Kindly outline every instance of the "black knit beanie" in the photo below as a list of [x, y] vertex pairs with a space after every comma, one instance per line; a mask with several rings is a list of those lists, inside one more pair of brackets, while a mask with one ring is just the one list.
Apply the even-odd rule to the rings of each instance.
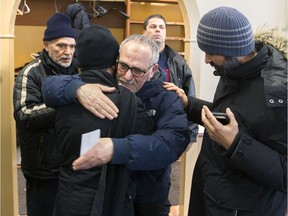
[[76, 35], [74, 30], [72, 27], [70, 18], [64, 14], [60, 13], [55, 13], [52, 17], [51, 16], [47, 22], [47, 27], [44, 33], [44, 36], [43, 41], [49, 41], [57, 38], [66, 37], [70, 37], [76, 39]]
[[79, 63], [79, 67], [83, 69], [86, 68], [95, 68], [97, 69], [110, 67], [110, 66], [114, 65], [119, 52], [119, 45], [115, 38], [110, 31], [110, 30], [105, 27], [98, 25], [93, 25], [82, 30], [77, 40], [78, 59]]
[[246, 17], [242, 13], [235, 9], [230, 7], [219, 7], [212, 10], [207, 13], [202, 17], [198, 26], [197, 35], [197, 42], [200, 49], [205, 52], [210, 54], [233, 57], [249, 55], [254, 49], [254, 41], [252, 29], [250, 23]]

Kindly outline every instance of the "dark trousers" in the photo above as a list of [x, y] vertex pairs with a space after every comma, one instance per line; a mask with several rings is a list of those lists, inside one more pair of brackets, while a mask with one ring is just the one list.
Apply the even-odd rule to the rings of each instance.
[[53, 212], [55, 200], [57, 192], [58, 186], [58, 179], [41, 179], [30, 177], [31, 176], [24, 175], [26, 179], [26, 197], [27, 215], [30, 216], [51, 216]]
[[168, 213], [164, 213], [163, 208], [164, 207], [167, 200], [164, 200], [164, 201], [152, 203], [146, 204], [136, 204], [134, 203], [135, 216], [168, 216], [169, 212]]
[[[169, 177], [168, 184], [168, 189], [167, 193], [164, 198], [160, 201], [159, 201], [152, 203], [145, 203], [141, 204], [137, 203], [134, 203], [134, 206], [135, 216], [168, 216], [170, 212], [171, 202], [170, 204], [169, 197], [169, 193], [171, 185], [170, 177]], [[169, 176], [171, 175], [171, 166], [168, 167]]]
[[[138, 204], [140, 203], [134, 203], [134, 208], [135, 216], [168, 216], [170, 212], [170, 209], [171, 205], [168, 197], [169, 193], [169, 189], [165, 198], [160, 201], [159, 201], [152, 203]], [[170, 186], [169, 187], [170, 189]]]

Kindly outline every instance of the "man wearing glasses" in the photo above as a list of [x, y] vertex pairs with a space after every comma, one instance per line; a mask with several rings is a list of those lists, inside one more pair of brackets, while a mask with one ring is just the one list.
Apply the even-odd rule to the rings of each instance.
[[[136, 186], [136, 196], [134, 200], [135, 215], [140, 216], [144, 215], [149, 216], [164, 216], [163, 209], [169, 193], [169, 165], [177, 160], [184, 151], [189, 143], [189, 138], [188, 123], [180, 101], [177, 95], [163, 89], [163, 82], [159, 80], [150, 80], [158, 69], [158, 63], [159, 53], [158, 46], [154, 40], [147, 36], [141, 35], [132, 35], [125, 39], [120, 45], [119, 56], [116, 62], [117, 71], [116, 78], [119, 84], [129, 89], [137, 95], [143, 102], [146, 110], [151, 117], [155, 127], [155, 132], [151, 135], [146, 135], [134, 134], [121, 139], [109, 138], [101, 138], [99, 142], [88, 152], [73, 162], [73, 169], [78, 170], [87, 169], [108, 163], [115, 164], [125, 164], [129, 169], [134, 171], [132, 177]], [[46, 104], [51, 106], [62, 105], [69, 103], [75, 102], [75, 95], [85, 108], [92, 97], [97, 98], [98, 96], [95, 92], [95, 84], [85, 84], [76, 77], [67, 76], [56, 78], [50, 78], [43, 84], [44, 99]], [[88, 104], [88, 109], [91, 109]]]
[[118, 71], [117, 75], [118, 79], [118, 81], [121, 85], [124, 81], [124, 86], [133, 92], [137, 92], [139, 90], [137, 85], [133, 85], [134, 81], [131, 82], [132, 85], [129, 84], [126, 79], [121, 76], [126, 75], [127, 70], [131, 70], [131, 74], [132, 76], [131, 78], [136, 80], [140, 78], [140, 82], [144, 81], [145, 83], [145, 80], [141, 79], [147, 71], [148, 72], [154, 65], [155, 67], [155, 63], [154, 63], [146, 69], [142, 69], [135, 67], [131, 67], [126, 64], [125, 63], [120, 61], [116, 61], [116, 67]]

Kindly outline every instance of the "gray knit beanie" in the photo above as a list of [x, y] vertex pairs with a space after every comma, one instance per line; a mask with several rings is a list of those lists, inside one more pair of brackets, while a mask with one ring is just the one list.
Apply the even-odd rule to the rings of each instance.
[[244, 56], [249, 54], [253, 51], [254, 47], [254, 42], [252, 29], [250, 24], [247, 18], [241, 13], [237, 10], [233, 8], [229, 7], [219, 7], [212, 10], [207, 13], [202, 17], [198, 26], [197, 35], [197, 42], [200, 49], [206, 53], [230, 57]]

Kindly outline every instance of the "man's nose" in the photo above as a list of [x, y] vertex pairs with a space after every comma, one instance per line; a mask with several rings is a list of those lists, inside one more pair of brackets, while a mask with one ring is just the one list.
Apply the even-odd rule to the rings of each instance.
[[133, 79], [133, 75], [130, 67], [126, 72], [124, 77], [125, 77], [126, 80], [132, 80]]
[[205, 54], [205, 63], [208, 64], [211, 62], [212, 62], [211, 55], [210, 55], [206, 53]]
[[76, 49], [69, 46], [67, 46], [64, 52], [66, 54], [71, 54], [71, 56], [74, 52], [75, 50]]

